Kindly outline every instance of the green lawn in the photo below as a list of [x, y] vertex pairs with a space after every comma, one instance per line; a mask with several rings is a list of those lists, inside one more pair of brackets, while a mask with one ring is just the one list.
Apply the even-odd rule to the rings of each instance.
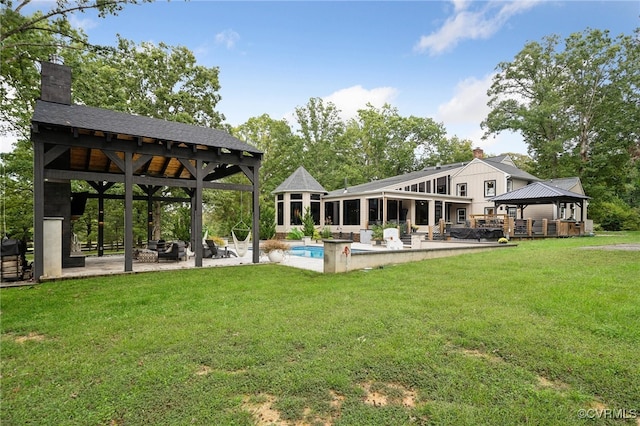
[[92, 425], [191, 424], [206, 425], [301, 424], [366, 425], [429, 424], [479, 425], [640, 424], [638, 420], [618, 418], [640, 416], [640, 251], [582, 250], [582, 246], [621, 243], [640, 243], [640, 233], [622, 233], [599, 237], [518, 242], [518, 248], [432, 260], [340, 275], [325, 275], [274, 264], [152, 273], [58, 282], [1, 290], [1, 425]]

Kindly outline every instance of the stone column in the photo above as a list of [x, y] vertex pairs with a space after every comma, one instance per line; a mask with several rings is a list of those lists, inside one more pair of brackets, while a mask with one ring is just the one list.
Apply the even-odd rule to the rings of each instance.
[[336, 273], [347, 272], [349, 269], [351, 258], [351, 248], [353, 241], [351, 240], [341, 240], [323, 240], [324, 244], [324, 273]]
[[43, 253], [43, 277], [48, 278], [57, 278], [62, 276], [62, 228], [63, 218], [59, 217], [45, 217], [43, 223], [43, 244], [44, 248]]

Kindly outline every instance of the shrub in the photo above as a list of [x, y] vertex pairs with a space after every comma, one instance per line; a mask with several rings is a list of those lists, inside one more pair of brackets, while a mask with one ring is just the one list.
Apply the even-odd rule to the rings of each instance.
[[593, 202], [590, 206], [589, 211], [589, 215], [603, 230], [608, 231], [635, 230], [640, 230], [640, 211], [629, 206], [621, 200], [617, 199], [599, 202]]
[[272, 251], [279, 250], [284, 252], [289, 250], [289, 245], [283, 241], [274, 239], [270, 239], [262, 243], [260, 247], [262, 251], [268, 254]]
[[261, 207], [260, 218], [260, 240], [267, 240], [272, 238], [275, 236], [276, 232], [275, 216], [274, 207], [267, 206]]
[[304, 214], [302, 218], [302, 222], [303, 226], [302, 231], [305, 237], [306, 236], [311, 237], [314, 235], [315, 227], [315, 223], [309, 207], [307, 207]]
[[320, 232], [320, 235], [322, 239], [329, 239], [333, 237], [332, 231], [331, 230], [329, 226], [325, 226]]
[[292, 240], [301, 240], [305, 235], [303, 231], [298, 228], [294, 228], [289, 231], [289, 232], [286, 238]]

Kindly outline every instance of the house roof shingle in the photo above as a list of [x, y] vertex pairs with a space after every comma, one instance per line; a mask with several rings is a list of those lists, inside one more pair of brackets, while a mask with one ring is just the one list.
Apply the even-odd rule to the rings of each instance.
[[32, 122], [59, 126], [93, 130], [113, 134], [124, 134], [136, 137], [144, 137], [168, 141], [179, 142], [246, 152], [253, 154], [263, 154], [260, 150], [232, 136], [225, 131], [182, 123], [135, 115], [99, 108], [82, 105], [68, 105], [38, 100], [35, 107]]
[[317, 180], [311, 176], [307, 170], [302, 166], [301, 166], [288, 177], [285, 181], [272, 191], [273, 194], [285, 192], [310, 192], [327, 194], [327, 192]]
[[332, 191], [328, 193], [328, 196], [337, 196], [339, 195], [360, 193], [373, 192], [389, 188], [395, 189], [394, 187], [398, 185], [404, 185], [404, 182], [425, 177], [445, 171], [455, 169], [461, 167], [467, 163], [454, 163], [449, 165], [439, 166], [430, 166], [418, 171], [411, 172], [401, 175], [391, 177], [370, 182]]

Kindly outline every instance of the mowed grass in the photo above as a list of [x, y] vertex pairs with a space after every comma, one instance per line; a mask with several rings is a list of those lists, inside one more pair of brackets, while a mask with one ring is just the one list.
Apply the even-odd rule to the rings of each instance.
[[589, 238], [518, 242], [517, 248], [426, 261], [338, 275], [325, 275], [278, 265], [260, 265], [154, 273], [56, 282], [30, 287], [1, 290], [1, 424], [6, 425], [130, 425], [153, 424], [243, 425], [262, 424], [295, 425], [498, 424], [639, 424], [637, 419], [619, 419], [640, 414], [640, 251], [584, 250], [583, 246], [640, 242], [640, 233], [621, 233]]

